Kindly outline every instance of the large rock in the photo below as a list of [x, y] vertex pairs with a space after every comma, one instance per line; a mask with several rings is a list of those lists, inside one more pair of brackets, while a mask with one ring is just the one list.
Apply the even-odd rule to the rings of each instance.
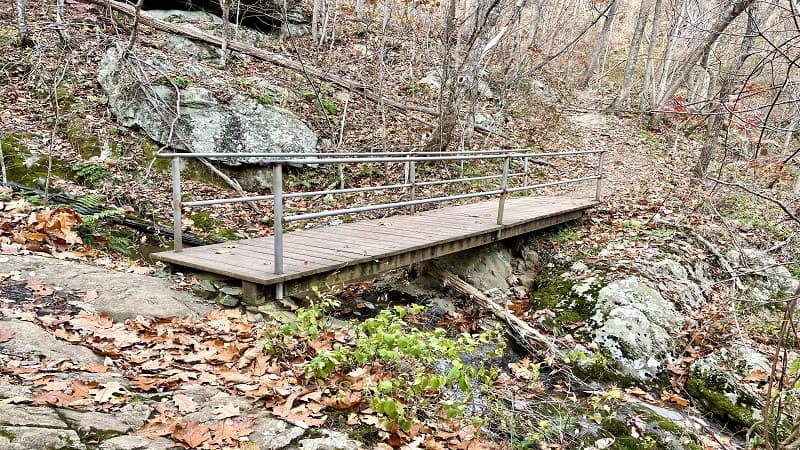
[[247, 438], [257, 444], [261, 450], [271, 450], [284, 448], [300, 437], [304, 434], [303, 430], [284, 421], [276, 418], [265, 412], [257, 417], [253, 427], [253, 431]]
[[294, 450], [358, 450], [364, 447], [360, 442], [351, 439], [344, 433], [326, 430], [320, 430], [324, 437], [310, 438], [301, 440], [296, 447], [290, 447]]
[[[751, 275], [745, 278], [745, 295], [755, 302], [770, 306], [775, 306], [780, 304], [795, 293], [800, 282], [787, 268], [786, 265], [780, 264], [773, 258], [762, 251], [751, 249], [744, 249], [741, 253], [736, 250], [729, 251], [725, 256], [733, 267], [741, 268], [745, 271], [750, 271]], [[745, 268], [745, 260], [749, 263]]]
[[651, 271], [656, 278], [667, 287], [666, 291], [672, 295], [675, 302], [680, 305], [686, 310], [695, 310], [703, 306], [706, 301], [703, 291], [698, 282], [702, 283], [706, 280], [695, 280], [692, 274], [685, 267], [675, 260], [667, 258], [656, 263], [651, 266]]
[[35, 357], [39, 356], [50, 359], [70, 359], [76, 362], [102, 364], [103, 358], [85, 347], [74, 345], [58, 339], [52, 334], [33, 323], [15, 320], [0, 320], [0, 331], [15, 333], [11, 340], [0, 344], [0, 353], [28, 354]]
[[739, 369], [722, 369], [729, 367], [726, 363], [730, 356], [722, 353], [715, 353], [696, 361], [691, 365], [685, 386], [687, 392], [695, 403], [713, 415], [745, 430], [762, 419], [761, 412], [761, 404], [758, 396], [747, 390], [744, 384], [737, 382], [737, 377], [745, 374], [747, 369], [746, 365], [739, 365]]
[[659, 376], [666, 367], [676, 349], [676, 344], [671, 334], [682, 329], [688, 319], [677, 312], [672, 304], [664, 299], [660, 293], [635, 276], [612, 282], [598, 292], [595, 313], [590, 320], [591, 336], [595, 342], [609, 351], [612, 358], [617, 361], [626, 373], [642, 381], [650, 381]]
[[64, 429], [57, 429], [38, 427], [10, 427], [0, 426], [0, 447], [4, 450], [82, 450], [86, 448], [75, 431]]
[[[156, 50], [151, 50], [140, 56], [141, 62], [121, 57], [122, 49], [111, 46], [104, 56], [98, 72], [98, 80], [107, 95], [110, 109], [122, 126], [139, 128], [153, 140], [179, 150], [194, 152], [256, 153], [261, 152], [304, 153], [315, 152], [318, 137], [290, 111], [241, 93], [238, 88], [226, 85], [216, 71], [197, 63], [175, 64], [168, 55]], [[261, 164], [266, 158], [243, 158], [221, 159], [225, 165]], [[150, 70], [142, 70], [141, 63]], [[180, 105], [176, 115], [176, 104]]]
[[99, 450], [169, 450], [177, 448], [181, 448], [173, 442], [167, 439], [163, 438], [152, 440], [142, 436], [132, 435], [123, 435], [106, 440], [99, 445]]
[[512, 260], [511, 249], [500, 243], [449, 255], [439, 259], [438, 263], [444, 268], [449, 270], [471, 284], [483, 291], [494, 289], [509, 290], [509, 285], [507, 280], [512, 273]]
[[[97, 298], [91, 303], [86, 302], [78, 305], [83, 309], [99, 313], [108, 313], [116, 322], [140, 316], [147, 317], [195, 316], [204, 314], [211, 307], [201, 303], [188, 293], [172, 290], [169, 281], [143, 275], [115, 272], [101, 267], [78, 264], [70, 261], [34, 256], [9, 256], [2, 270], [19, 271], [22, 277], [39, 279], [52, 288], [78, 292], [94, 290], [98, 293]], [[84, 352], [78, 355], [92, 358], [93, 353], [84, 347]], [[66, 346], [65, 342], [56, 341]]]

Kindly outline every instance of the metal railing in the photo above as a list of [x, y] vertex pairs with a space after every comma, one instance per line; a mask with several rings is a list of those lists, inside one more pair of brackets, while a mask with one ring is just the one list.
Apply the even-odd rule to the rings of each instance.
[[[182, 252], [182, 208], [256, 201], [272, 201], [274, 226], [274, 274], [283, 274], [283, 225], [291, 222], [395, 208], [408, 207], [413, 215], [417, 206], [436, 203], [481, 197], [499, 196], [497, 215], [497, 224], [502, 225], [506, 198], [511, 193], [562, 185], [592, 181], [596, 182], [596, 199], [600, 200], [603, 172], [603, 159], [605, 150], [574, 151], [550, 153], [539, 153], [523, 150], [486, 150], [480, 151], [442, 152], [288, 153], [168, 153], [158, 155], [172, 160], [174, 252]], [[272, 165], [272, 194], [265, 195], [192, 201], [183, 201], [181, 189], [181, 160], [185, 158], [260, 158], [259, 164]], [[409, 200], [352, 207], [291, 215], [284, 215], [284, 199], [382, 191], [403, 189], [408, 194]], [[528, 185], [528, 174], [531, 160], [571, 156], [584, 156], [598, 155], [597, 168], [593, 175]], [[340, 185], [338, 189], [301, 192], [284, 192], [283, 179], [283, 165], [325, 165], [329, 164], [339, 165]], [[444, 161], [487, 161], [502, 160], [502, 172], [497, 174], [428, 181], [417, 181], [417, 163]], [[395, 184], [350, 188], [344, 188], [343, 165], [362, 163], [403, 163], [407, 165], [404, 182]], [[499, 185], [494, 189], [417, 199], [417, 188], [489, 180], [499, 180]], [[524, 177], [523, 186], [509, 187], [509, 178]], [[521, 160], [522, 172], [511, 172], [511, 160]], [[276, 287], [276, 298], [283, 298], [283, 286], [280, 282]]]

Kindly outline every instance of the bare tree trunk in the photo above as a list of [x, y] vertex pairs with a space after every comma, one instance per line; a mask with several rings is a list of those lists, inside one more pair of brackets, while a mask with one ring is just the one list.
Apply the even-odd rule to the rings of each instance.
[[137, 38], [139, 24], [141, 17], [141, 11], [144, 0], [138, 0], [135, 6], [134, 22], [132, 28], [128, 44], [123, 54], [124, 55], [131, 51], [134, 45]]
[[[712, 115], [709, 120], [709, 138], [701, 150], [698, 162], [694, 169], [695, 176], [700, 177], [704, 176], [712, 159], [726, 117], [714, 113], [723, 111], [725, 105], [728, 101], [741, 70], [748, 56], [758, 29], [758, 3], [752, 3], [749, 7], [749, 16], [745, 34], [742, 39], [739, 56], [734, 64], [730, 69], [720, 88], [715, 107], [710, 109]], [[714, 87], [708, 87], [710, 91]]]
[[672, 57], [679, 40], [680, 35], [679, 31], [683, 24], [687, 6], [685, 1], [681, 1], [680, 8], [670, 33], [670, 40], [664, 53], [659, 69], [659, 86], [654, 96], [652, 105], [654, 110], [659, 105], [665, 102], [665, 94], [667, 87], [668, 76], [672, 63]]
[[640, 7], [636, 24], [632, 38], [627, 63], [621, 88], [617, 97], [610, 108], [616, 110], [620, 109], [629, 95], [633, 82], [634, 71], [638, 61], [638, 56], [650, 11], [651, 0], [642, 0]]
[[317, 42], [319, 38], [319, 22], [321, 11], [321, 4], [323, 0], [313, 0], [312, 14], [311, 31], [314, 42]]
[[222, 34], [223, 39], [221, 47], [220, 66], [225, 69], [227, 62], [228, 45], [230, 38], [230, 0], [220, 0], [220, 4], [222, 11]]
[[15, 0], [17, 26], [20, 42], [24, 45], [28, 45], [30, 42], [29, 30], [28, 28], [27, 21], [26, 0]]
[[651, 88], [653, 76], [653, 65], [655, 49], [658, 38], [658, 33], [660, 24], [663, 0], [657, 0], [654, 7], [652, 27], [649, 39], [650, 40], [644, 74], [644, 79], [641, 97], [640, 109], [644, 111], [648, 109], [649, 101], [651, 97]]
[[756, 0], [735, 0], [731, 8], [727, 13], [722, 15], [718, 19], [710, 29], [708, 36], [686, 57], [678, 70], [676, 75], [665, 91], [663, 97], [665, 99], [672, 97], [678, 89], [686, 80], [694, 67], [699, 61], [704, 60], [719, 37], [731, 23]]
[[59, 36], [63, 44], [66, 44], [68, 40], [68, 37], [64, 20], [65, 0], [57, 0], [56, 5], [56, 23]]
[[613, 2], [607, 12], [600, 35], [592, 53], [589, 63], [584, 74], [580, 79], [578, 84], [581, 86], [586, 86], [594, 73], [599, 63], [602, 54], [607, 45], [614, 20], [616, 16], [619, 0], [610, 0]]

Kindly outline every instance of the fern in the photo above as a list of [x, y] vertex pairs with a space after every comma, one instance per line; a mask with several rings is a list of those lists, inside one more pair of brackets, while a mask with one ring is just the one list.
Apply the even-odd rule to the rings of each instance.
[[102, 209], [107, 201], [107, 196], [100, 194], [87, 194], [77, 198], [73, 205], [73, 209], [82, 215], [90, 215], [96, 213], [92, 210]]
[[125, 214], [122, 211], [114, 209], [105, 209], [93, 214], [84, 215], [79, 213], [83, 221], [83, 225], [91, 227], [96, 225], [110, 218], [120, 216]]

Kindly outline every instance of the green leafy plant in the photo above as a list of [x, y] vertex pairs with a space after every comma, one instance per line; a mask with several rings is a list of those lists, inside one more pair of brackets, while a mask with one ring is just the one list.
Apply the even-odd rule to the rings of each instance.
[[111, 173], [108, 167], [102, 164], [75, 164], [70, 167], [78, 179], [85, 184], [90, 185], [111, 175]]

